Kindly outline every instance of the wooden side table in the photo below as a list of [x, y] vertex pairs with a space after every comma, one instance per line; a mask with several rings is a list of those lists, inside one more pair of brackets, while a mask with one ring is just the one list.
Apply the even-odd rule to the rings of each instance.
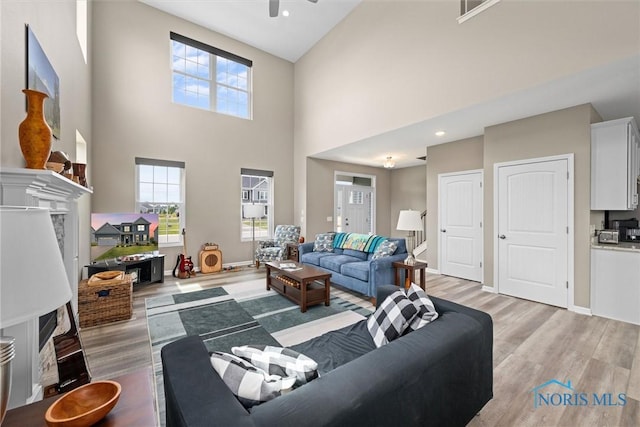
[[420, 281], [419, 285], [422, 289], [426, 291], [426, 285], [425, 272], [428, 265], [427, 263], [416, 261], [414, 265], [408, 265], [401, 261], [397, 261], [392, 263], [395, 270], [395, 285], [400, 287], [400, 270], [404, 271], [404, 285], [405, 289], [409, 288], [412, 282], [415, 283], [415, 274], [416, 270], [420, 270]]
[[[155, 410], [155, 397], [152, 382], [151, 368], [145, 368], [113, 379], [122, 386], [121, 394], [118, 402], [111, 412], [94, 426], [106, 427], [156, 426], [159, 422]], [[37, 402], [7, 411], [2, 427], [22, 427], [26, 426], [35, 427], [46, 427], [45, 414], [47, 410], [61, 395], [57, 395]]]

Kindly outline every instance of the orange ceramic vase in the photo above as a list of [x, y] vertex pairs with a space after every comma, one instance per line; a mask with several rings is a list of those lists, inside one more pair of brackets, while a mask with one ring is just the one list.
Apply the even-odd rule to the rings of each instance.
[[45, 165], [50, 155], [52, 131], [45, 120], [44, 113], [44, 101], [49, 95], [35, 90], [24, 89], [23, 92], [27, 97], [27, 117], [19, 124], [19, 141], [22, 152], [26, 162], [26, 168], [33, 169], [46, 169]]

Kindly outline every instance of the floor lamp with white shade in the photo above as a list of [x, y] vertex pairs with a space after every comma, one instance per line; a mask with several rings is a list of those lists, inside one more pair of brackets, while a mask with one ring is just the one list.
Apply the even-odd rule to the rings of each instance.
[[407, 265], [415, 265], [416, 260], [413, 254], [414, 247], [415, 233], [417, 231], [423, 231], [423, 226], [419, 211], [409, 210], [400, 210], [397, 226], [397, 230], [404, 231], [408, 231], [407, 240], [407, 249], [408, 255], [404, 262]]
[[252, 219], [252, 257], [255, 257], [255, 220], [264, 217], [264, 205], [260, 204], [250, 204], [244, 205], [244, 217]]

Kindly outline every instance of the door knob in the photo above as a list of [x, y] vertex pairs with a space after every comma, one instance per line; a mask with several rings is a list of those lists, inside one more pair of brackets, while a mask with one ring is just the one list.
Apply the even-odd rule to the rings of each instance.
[[502, 234], [498, 236], [500, 239], [506, 239], [506, 236]]
[[442, 233], [446, 233], [446, 229], [442, 229], [440, 230]]

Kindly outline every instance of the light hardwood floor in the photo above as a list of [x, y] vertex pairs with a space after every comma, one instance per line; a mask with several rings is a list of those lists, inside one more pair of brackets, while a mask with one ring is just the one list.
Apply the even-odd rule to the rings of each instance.
[[[492, 316], [494, 323], [494, 397], [470, 423], [473, 427], [496, 426], [640, 426], [640, 327], [599, 317], [589, 317], [546, 305], [482, 291], [480, 283], [444, 276], [427, 274], [427, 290], [430, 294], [487, 312]], [[132, 320], [82, 330], [81, 335], [93, 379], [106, 379], [151, 365], [150, 347], [144, 309], [145, 298], [229, 284], [264, 277], [264, 269], [243, 268], [237, 271], [225, 272], [182, 280], [167, 277], [163, 284], [150, 284], [134, 290], [134, 316]], [[534, 388], [552, 379], [565, 383], [570, 380], [576, 393], [587, 393], [590, 403], [585, 406], [560, 405], [534, 408]], [[593, 393], [600, 395], [611, 393], [615, 404], [619, 393], [626, 394], [626, 404], [622, 406], [596, 406], [591, 403]], [[549, 393], [564, 392], [554, 385]]]

